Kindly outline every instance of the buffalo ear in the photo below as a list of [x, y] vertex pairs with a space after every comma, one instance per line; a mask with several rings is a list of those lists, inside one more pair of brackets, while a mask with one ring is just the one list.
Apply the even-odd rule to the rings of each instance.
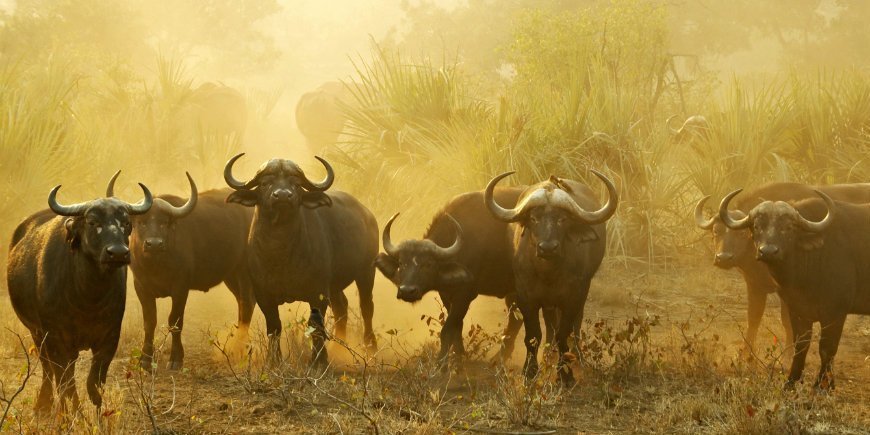
[[331, 207], [332, 203], [332, 199], [324, 192], [304, 192], [302, 195], [302, 205], [307, 208], [312, 209], [324, 206]]
[[601, 238], [600, 237], [595, 228], [587, 225], [581, 225], [575, 235], [575, 240], [579, 243], [587, 243], [597, 241]]
[[230, 194], [226, 199], [226, 203], [237, 203], [249, 207], [253, 207], [257, 205], [258, 200], [258, 196], [256, 191], [252, 190], [237, 190]]
[[451, 262], [442, 265], [439, 271], [439, 281], [441, 286], [450, 286], [470, 283], [473, 278], [470, 272], [463, 266], [455, 262]]
[[380, 270], [383, 275], [392, 281], [394, 278], [398, 269], [399, 265], [398, 261], [391, 256], [385, 253], [379, 253], [374, 260], [374, 264], [377, 269]]
[[64, 221], [64, 225], [66, 232], [66, 241], [71, 249], [75, 250], [80, 247], [80, 238], [79, 233], [81, 225], [79, 219], [75, 217], [69, 217]]
[[805, 233], [800, 235], [797, 241], [798, 246], [805, 251], [809, 251], [820, 248], [824, 245], [824, 238], [822, 235], [813, 233]]

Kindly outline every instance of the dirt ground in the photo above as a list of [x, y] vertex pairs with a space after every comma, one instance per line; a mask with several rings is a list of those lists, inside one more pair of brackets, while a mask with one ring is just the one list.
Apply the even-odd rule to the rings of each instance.
[[[81, 412], [38, 419], [31, 410], [42, 371], [37, 370], [13, 402], [4, 429], [11, 432], [170, 433], [722, 433], [870, 433], [870, 318], [849, 317], [836, 360], [836, 391], [819, 394], [810, 387], [819, 365], [815, 342], [811, 348], [804, 383], [794, 391], [783, 391], [782, 369], [776, 358], [781, 351], [778, 299], [771, 294], [754, 355], [740, 356], [745, 326], [745, 293], [739, 275], [704, 265], [656, 267], [626, 265], [611, 258], [596, 277], [586, 309], [579, 358], [572, 368], [579, 382], [573, 388], [562, 388], [553, 379], [552, 357], [547, 357], [541, 377], [528, 383], [518, 374], [525, 351], [519, 343], [509, 364], [494, 362], [499, 334], [506, 315], [503, 301], [482, 297], [475, 301], [464, 325], [468, 357], [443, 373], [434, 362], [440, 306], [434, 293], [415, 305], [395, 301], [395, 289], [379, 275], [376, 283], [375, 324], [381, 350], [367, 357], [357, 343], [362, 333], [357, 317], [350, 323], [350, 352], [334, 342], [329, 346], [332, 365], [324, 375], [307, 372], [308, 347], [299, 321], [307, 315], [306, 307], [287, 305], [281, 310], [287, 325], [287, 360], [282, 367], [264, 367], [261, 363], [263, 318], [257, 311], [251, 336], [250, 359], [232, 353], [233, 338], [226, 341], [236, 316], [233, 296], [223, 287], [190, 296], [184, 333], [185, 369], [176, 373], [165, 370], [168, 342], [154, 375], [135, 365], [142, 338], [140, 309], [131, 289], [121, 345], [111, 368], [106, 389], [106, 406], [98, 413], [88, 403]], [[7, 400], [23, 378], [27, 363], [13, 332], [24, 333], [4, 295], [0, 309], [5, 330], [0, 333], [0, 377]], [[83, 353], [77, 372], [79, 392], [84, 395], [84, 376], [90, 357]], [[158, 317], [165, 324], [169, 303], [161, 301]], [[353, 307], [357, 300], [353, 286], [346, 291]], [[165, 326], [158, 331], [158, 345], [167, 332]]]

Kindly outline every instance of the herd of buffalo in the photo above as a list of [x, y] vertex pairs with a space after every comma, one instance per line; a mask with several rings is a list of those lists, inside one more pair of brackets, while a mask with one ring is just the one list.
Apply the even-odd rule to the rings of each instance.
[[[15, 312], [32, 334], [44, 372], [35, 407], [42, 412], [52, 406], [54, 390], [77, 406], [74, 369], [80, 350], [94, 353], [86, 386], [90, 400], [100, 407], [101, 389], [118, 346], [125, 307], [127, 267], [132, 271], [135, 290], [141, 304], [145, 331], [141, 362], [144, 368], [153, 368], [156, 298], [171, 297], [169, 323], [172, 336], [169, 369], [181, 369], [184, 357], [181, 335], [189, 290], [206, 291], [223, 282], [238, 299], [238, 332], [245, 336], [256, 304], [265, 316], [270, 364], [281, 360], [279, 305], [297, 301], [309, 303], [313, 347], [311, 364], [322, 369], [328, 364], [325, 340], [346, 337], [348, 301], [343, 291], [354, 281], [358, 290], [366, 346], [376, 348], [372, 291], [376, 268], [397, 287], [397, 299], [415, 303], [429, 291], [437, 291], [448, 313], [440, 335], [440, 361], [445, 364], [450, 353], [463, 354], [462, 327], [469, 305], [479, 294], [504, 298], [509, 311], [501, 356], [509, 356], [521, 324], [525, 327], [525, 376], [534, 377], [538, 370], [537, 353], [543, 337], [538, 314], [543, 310], [548, 340], [559, 349], [558, 371], [561, 382], [574, 382], [568, 362], [568, 336], [578, 333], [590, 284], [606, 253], [606, 222], [618, 211], [617, 187], [602, 173], [591, 171], [606, 188], [607, 200], [602, 206], [588, 185], [554, 176], [531, 186], [499, 187], [498, 183], [513, 172], [496, 175], [483, 190], [458, 195], [437, 212], [422, 239], [393, 242], [390, 230], [398, 213], [386, 223], [381, 236], [375, 216], [351, 194], [329, 190], [336, 174], [327, 161], [318, 157], [328, 173], [321, 182], [309, 180], [298, 165], [286, 159], [270, 159], [247, 181], [239, 181], [232, 170], [241, 153], [228, 161], [223, 173], [228, 188], [199, 192], [189, 173], [190, 196], [186, 199], [171, 195], [154, 196], [143, 184], [144, 200], [132, 205], [112, 196], [118, 173], [110, 179], [105, 198], [68, 205], [58, 202], [59, 185], [48, 194], [48, 208], [26, 218], [14, 231], [8, 257], [8, 289]], [[834, 388], [832, 366], [847, 314], [870, 314], [870, 184], [811, 186], [793, 183], [771, 183], [743, 193], [738, 189], [725, 197], [713, 217], [706, 217], [703, 198], [694, 210], [697, 226], [713, 233], [716, 267], [740, 269], [746, 281], [749, 303], [748, 349], [752, 348], [768, 293], [776, 292], [782, 301], [782, 320], [793, 355], [787, 387], [801, 379], [814, 321], [821, 324], [819, 351], [822, 366], [814, 385], [822, 389]], [[327, 307], [332, 309], [335, 327], [330, 334], [323, 327]]]

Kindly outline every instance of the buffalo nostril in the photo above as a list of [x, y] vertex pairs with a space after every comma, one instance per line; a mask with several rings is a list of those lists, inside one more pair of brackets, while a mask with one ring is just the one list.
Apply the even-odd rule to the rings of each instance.
[[401, 294], [416, 293], [420, 290], [418, 286], [405, 285], [401, 285], [399, 288], [399, 293]]
[[129, 257], [129, 250], [127, 246], [121, 245], [114, 245], [106, 248], [106, 251], [109, 257], [113, 259], [125, 259]]
[[550, 253], [555, 251], [560, 245], [558, 241], [548, 241], [546, 242], [542, 242], [538, 243], [538, 249], [542, 252]]
[[763, 257], [777, 254], [779, 250], [777, 246], [773, 245], [772, 245], [767, 244], [763, 245], [758, 248], [758, 252], [759, 256]]

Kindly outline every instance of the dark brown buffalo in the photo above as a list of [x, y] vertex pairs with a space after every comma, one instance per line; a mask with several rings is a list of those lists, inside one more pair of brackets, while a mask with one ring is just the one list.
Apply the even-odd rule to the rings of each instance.
[[[134, 279], [134, 287], [142, 307], [144, 330], [144, 341], [140, 363], [144, 368], [151, 369], [154, 352], [154, 335], [156, 324], [156, 298], [170, 297], [172, 301], [169, 324], [172, 335], [169, 369], [178, 370], [183, 367], [184, 351], [181, 339], [186, 302], [191, 289], [205, 292], [223, 282], [235, 296], [238, 304], [238, 340], [246, 338], [255, 304], [245, 258], [248, 232], [253, 214], [251, 210], [227, 204], [224, 199], [232, 193], [231, 189], [210, 190], [199, 194], [192, 178], [187, 174], [191, 191], [189, 199], [185, 200], [173, 195], [157, 195], [151, 208], [146, 214], [132, 217], [133, 230], [130, 241], [132, 258], [130, 266]], [[107, 196], [112, 197], [115, 174], [107, 190]]]
[[244, 154], [240, 154], [227, 161], [224, 173], [225, 180], [235, 191], [225, 200], [255, 208], [248, 241], [248, 262], [256, 301], [265, 316], [271, 357], [280, 357], [279, 339], [282, 327], [278, 311], [280, 304], [298, 301], [307, 302], [311, 308], [309, 324], [313, 329], [314, 365], [327, 363], [323, 319], [327, 305], [331, 305], [336, 317], [336, 337], [345, 339], [348, 303], [343, 290], [354, 281], [359, 291], [362, 317], [364, 321], [364, 341], [372, 348], [376, 343], [372, 329], [373, 303], [374, 260], [378, 250], [378, 231], [376, 219], [358, 200], [344, 192], [324, 192], [333, 184], [334, 176], [332, 168], [326, 161], [318, 157], [327, 170], [327, 178], [319, 183], [311, 182], [294, 162], [282, 159], [272, 159], [263, 164], [252, 179], [246, 182], [237, 181], [232, 174], [233, 163]]
[[558, 366], [562, 383], [573, 383], [573, 376], [567, 364], [568, 336], [582, 321], [583, 311], [591, 282], [603, 259], [606, 245], [606, 232], [605, 223], [617, 210], [618, 194], [613, 183], [597, 171], [592, 172], [606, 184], [609, 198], [602, 208], [589, 187], [579, 182], [553, 177], [546, 181], [530, 186], [522, 193], [514, 209], [505, 209], [495, 202], [493, 192], [497, 183], [514, 172], [504, 173], [492, 179], [485, 190], [485, 202], [493, 216], [498, 220], [514, 223], [513, 248], [513, 267], [516, 283], [518, 305], [524, 320], [527, 355], [524, 370], [527, 377], [534, 377], [538, 370], [537, 353], [541, 340], [539, 312], [542, 307], [557, 308], [561, 317], [555, 338], [560, 354]]
[[[383, 245], [386, 252], [378, 254], [375, 264], [380, 271], [397, 286], [397, 298], [409, 302], [417, 302], [429, 291], [437, 290], [448, 313], [440, 335], [441, 343], [439, 359], [446, 357], [451, 349], [459, 355], [465, 353], [462, 338], [463, 321], [471, 303], [478, 295], [493, 296], [505, 299], [509, 314], [503, 337], [503, 358], [509, 357], [513, 350], [515, 338], [522, 321], [515, 305], [515, 288], [512, 267], [512, 249], [510, 227], [506, 223], [493, 219], [485, 207], [482, 192], [469, 192], [455, 197], [437, 213], [421, 240], [405, 240], [397, 245], [391, 242], [390, 228], [398, 213], [388, 221], [383, 231]], [[515, 205], [518, 197], [525, 190], [525, 186], [495, 189], [494, 196], [499, 203]]]
[[152, 204], [152, 196], [146, 187], [140, 184], [146, 197], [141, 203], [132, 205], [114, 198], [106, 198], [70, 205], [61, 205], [55, 200], [60, 185], [51, 190], [48, 200], [50, 209], [38, 212], [25, 219], [14, 231], [8, 258], [7, 283], [13, 308], [20, 320], [30, 331], [37, 347], [44, 374], [36, 404], [37, 410], [44, 411], [51, 407], [55, 383], [62, 399], [71, 399], [74, 407], [78, 407], [78, 397], [75, 387], [75, 363], [81, 350], [92, 350], [93, 357], [87, 382], [87, 391], [90, 399], [98, 408], [102, 403], [100, 389], [105, 382], [108, 369], [117, 349], [126, 299], [126, 266], [130, 260], [128, 238], [131, 231], [130, 216], [146, 213]]
[[349, 104], [352, 100], [352, 96], [344, 84], [340, 82], [326, 82], [313, 91], [305, 93], [300, 98], [296, 106], [295, 116], [298, 129], [306, 139], [307, 145], [312, 152], [320, 152], [326, 147], [336, 143], [345, 125], [346, 117], [342, 110], [342, 104]]
[[[705, 197], [696, 204], [695, 213], [696, 224], [701, 228], [712, 231], [714, 246], [714, 265], [723, 269], [737, 268], [742, 275], [746, 283], [748, 302], [748, 327], [744, 352], [749, 354], [753, 348], [764, 311], [768, 294], [776, 292], [777, 286], [770, 274], [766, 265], [755, 260], [755, 250], [749, 230], [733, 230], [726, 227], [716, 215], [709, 219], [704, 216], [703, 207], [709, 197]], [[732, 208], [729, 212], [733, 219], [742, 219], [753, 208], [765, 200], [776, 201], [790, 201], [817, 197], [813, 189], [820, 189], [836, 200], [854, 203], [870, 202], [870, 184], [843, 184], [814, 187], [798, 183], [784, 182], [767, 183], [752, 190], [746, 191], [734, 199]], [[793, 345], [793, 338], [787, 305], [781, 302], [781, 320], [786, 332], [786, 359], [788, 359]]]
[[821, 367], [815, 383], [816, 388], [834, 388], [833, 359], [837, 351], [847, 314], [870, 314], [870, 206], [836, 202], [820, 190], [815, 191], [822, 199], [806, 199], [793, 203], [767, 200], [752, 208], [746, 216], [736, 219], [728, 212], [729, 201], [741, 191], [737, 190], [726, 196], [720, 204], [719, 215], [725, 225], [734, 230], [750, 229], [757, 258], [767, 266], [778, 287], [778, 294], [789, 305], [791, 323], [796, 339], [795, 348], [787, 386], [791, 386], [801, 378], [812, 333], [812, 323], [820, 322], [819, 352], [821, 359]]

